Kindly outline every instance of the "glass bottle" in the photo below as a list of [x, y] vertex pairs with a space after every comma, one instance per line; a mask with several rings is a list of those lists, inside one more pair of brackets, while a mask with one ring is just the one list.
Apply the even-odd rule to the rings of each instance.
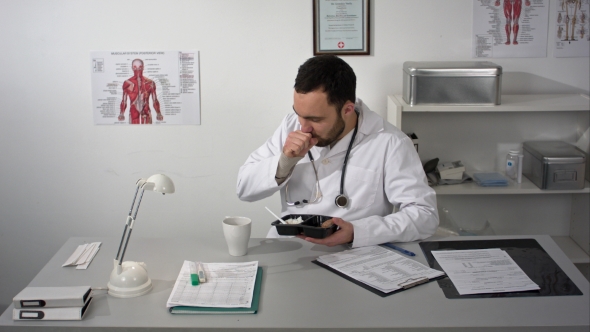
[[506, 158], [506, 176], [512, 179], [512, 180], [516, 180], [518, 179], [519, 159], [519, 154], [520, 154], [519, 150], [510, 150]]

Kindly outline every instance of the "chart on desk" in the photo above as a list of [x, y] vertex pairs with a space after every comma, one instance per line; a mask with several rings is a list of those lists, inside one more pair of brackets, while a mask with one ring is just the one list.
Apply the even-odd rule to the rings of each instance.
[[197, 286], [193, 286], [191, 282], [190, 271], [189, 265], [190, 261], [185, 260], [167, 303], [167, 307], [182, 306], [225, 307], [232, 308], [247, 307], [251, 306], [258, 265], [257, 261], [242, 263], [202, 263], [208, 281]]

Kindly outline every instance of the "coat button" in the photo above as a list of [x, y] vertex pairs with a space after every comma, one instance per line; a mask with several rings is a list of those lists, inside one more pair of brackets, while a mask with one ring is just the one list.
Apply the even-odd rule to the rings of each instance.
[[322, 159], [322, 164], [326, 165], [330, 163], [329, 159], [324, 159], [323, 161]]

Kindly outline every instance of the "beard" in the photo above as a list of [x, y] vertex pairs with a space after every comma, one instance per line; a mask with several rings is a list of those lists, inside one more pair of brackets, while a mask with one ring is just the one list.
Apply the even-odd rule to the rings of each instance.
[[345, 128], [345, 123], [341, 115], [339, 115], [336, 122], [332, 128], [327, 134], [326, 137], [313, 136], [318, 139], [318, 143], [315, 145], [319, 147], [324, 147], [328, 146], [337, 141], [338, 137], [342, 134]]

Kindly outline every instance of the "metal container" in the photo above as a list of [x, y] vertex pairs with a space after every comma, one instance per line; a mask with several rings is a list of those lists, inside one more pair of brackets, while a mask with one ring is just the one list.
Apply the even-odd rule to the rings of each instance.
[[502, 67], [490, 62], [462, 62], [410, 62], [404, 62], [403, 68], [404, 72], [403, 79], [403, 99], [410, 105], [423, 104], [450, 105], [499, 105], [501, 101], [501, 83]]
[[583, 189], [585, 184], [585, 170], [586, 154], [575, 146], [562, 141], [534, 141], [523, 143], [524, 156], [523, 165], [523, 174], [537, 186], [542, 189], [555, 190], [560, 190]]

